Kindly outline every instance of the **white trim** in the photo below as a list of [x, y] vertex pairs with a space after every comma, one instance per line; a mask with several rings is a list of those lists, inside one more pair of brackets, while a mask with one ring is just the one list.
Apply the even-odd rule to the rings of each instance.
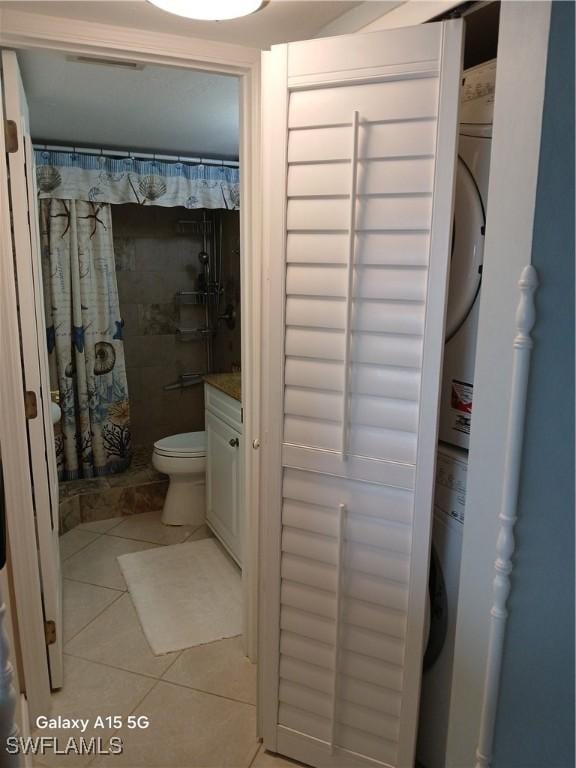
[[[287, 83], [288, 71], [288, 45], [280, 45], [262, 55], [262, 144], [263, 152], [262, 177], [268, 202], [264, 208], [263, 229], [263, 272], [265, 283], [263, 295], [263, 320], [266, 324], [266, 333], [263, 337], [262, 370], [267, 376], [266, 386], [262, 386], [262, 423], [266, 431], [262, 437], [262, 508], [267, 511], [261, 517], [261, 573], [260, 648], [279, 648], [280, 632], [280, 560], [282, 477], [282, 403], [283, 399], [284, 301], [278, 307], [278, 297], [284, 296], [286, 229], [286, 216], [288, 91], [286, 87], [279, 88], [277, 83]], [[261, 733], [266, 749], [277, 751], [277, 719], [279, 668], [279, 654], [262, 653], [259, 668], [259, 700], [261, 704], [262, 729]]]
[[259, 441], [261, 416], [261, 293], [262, 269], [261, 242], [260, 69], [260, 58], [240, 80], [240, 157], [243, 170], [241, 174], [241, 199], [250, 201], [249, 205], [240, 205], [241, 254], [241, 309], [242, 402], [244, 417], [243, 438], [244, 442], [243, 507], [245, 516], [243, 568], [243, 620], [245, 653], [254, 664], [258, 659], [259, 539], [260, 496], [260, 455], [253, 447]]
[[338, 70], [333, 72], [290, 75], [288, 79], [288, 86], [291, 91], [301, 89], [339, 86], [344, 85], [348, 82], [359, 85], [364, 83], [394, 81], [409, 79], [417, 79], [429, 77], [435, 77], [439, 74], [436, 60], [421, 60], [410, 63], [405, 63], [398, 65], [385, 64], [356, 69], [348, 71]]
[[494, 556], [498, 534], [498, 513], [502, 506], [505, 478], [506, 439], [511, 403], [512, 359], [511, 352], [515, 329], [518, 274], [531, 258], [545, 84], [551, 2], [503, 3], [501, 8], [491, 166], [475, 378], [474, 410], [472, 420], [463, 547], [446, 761], [448, 768], [474, 765], [478, 736], [488, 651]]
[[213, 72], [245, 72], [258, 65], [261, 51], [249, 47], [184, 36], [168, 34], [59, 17], [48, 16], [3, 8], [0, 12], [0, 45], [18, 48], [36, 48], [58, 50], [70, 53], [177, 66], [189, 66]]
[[[0, 45], [15, 48], [35, 48], [121, 59], [238, 75], [240, 82], [240, 163], [242, 167], [241, 192], [243, 200], [250, 202], [241, 206], [242, 337], [242, 382], [246, 445], [250, 446], [259, 439], [260, 419], [260, 349], [261, 345], [260, 310], [261, 279], [260, 216], [260, 51], [253, 48], [181, 36], [162, 34], [140, 30], [2, 9], [0, 13]], [[245, 648], [252, 661], [256, 661], [258, 600], [259, 454], [248, 449], [246, 453], [244, 499], [247, 518], [246, 556], [243, 573]], [[3, 388], [7, 406], [4, 410], [13, 418], [17, 412], [15, 391]], [[3, 302], [2, 311], [9, 315], [7, 302]], [[38, 633], [31, 630], [26, 633], [30, 639]], [[43, 710], [32, 706], [33, 712]], [[21, 551], [33, 551], [24, 547]]]
[[502, 497], [502, 506], [499, 516], [499, 530], [496, 547], [496, 559], [494, 564], [493, 603], [490, 613], [490, 630], [479, 738], [476, 753], [476, 768], [488, 768], [491, 764], [494, 732], [506, 627], [508, 615], [507, 602], [512, 587], [511, 578], [515, 548], [514, 529], [517, 519], [517, 510], [531, 352], [533, 345], [531, 334], [536, 318], [534, 297], [538, 284], [536, 270], [530, 264], [523, 269], [519, 282], [520, 298], [516, 315], [517, 332], [514, 343], [511, 392], [503, 492]]

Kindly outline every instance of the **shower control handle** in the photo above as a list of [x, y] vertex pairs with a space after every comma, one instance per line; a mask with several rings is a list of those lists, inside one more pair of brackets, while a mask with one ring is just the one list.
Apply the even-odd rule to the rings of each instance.
[[238, 447], [239, 445], [239, 438], [231, 438], [229, 441], [229, 445], [232, 447]]

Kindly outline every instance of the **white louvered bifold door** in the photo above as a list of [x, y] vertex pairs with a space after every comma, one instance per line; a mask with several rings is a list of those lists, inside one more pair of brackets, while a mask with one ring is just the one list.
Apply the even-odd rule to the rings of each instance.
[[263, 79], [264, 195], [264, 248], [268, 274], [265, 312], [267, 337], [263, 445], [263, 577], [260, 708], [265, 747], [316, 766], [349, 768], [379, 764], [412, 768], [417, 721], [427, 585], [433, 483], [456, 148], [462, 31], [459, 20], [445, 23], [277, 46], [264, 56]]

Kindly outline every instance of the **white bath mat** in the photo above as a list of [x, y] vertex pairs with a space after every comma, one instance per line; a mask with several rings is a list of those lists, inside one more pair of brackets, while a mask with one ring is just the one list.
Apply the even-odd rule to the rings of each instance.
[[160, 655], [234, 636], [241, 633], [242, 608], [241, 572], [213, 538], [122, 555], [117, 558], [139, 617], [144, 632], [154, 654]]

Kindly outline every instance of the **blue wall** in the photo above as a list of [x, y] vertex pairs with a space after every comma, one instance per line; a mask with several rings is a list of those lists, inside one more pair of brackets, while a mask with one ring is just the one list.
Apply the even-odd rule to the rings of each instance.
[[537, 298], [538, 315], [532, 363], [517, 536], [517, 550], [495, 740], [494, 768], [573, 768], [574, 760], [574, 419], [574, 3], [553, 2], [532, 259], [541, 280]]

